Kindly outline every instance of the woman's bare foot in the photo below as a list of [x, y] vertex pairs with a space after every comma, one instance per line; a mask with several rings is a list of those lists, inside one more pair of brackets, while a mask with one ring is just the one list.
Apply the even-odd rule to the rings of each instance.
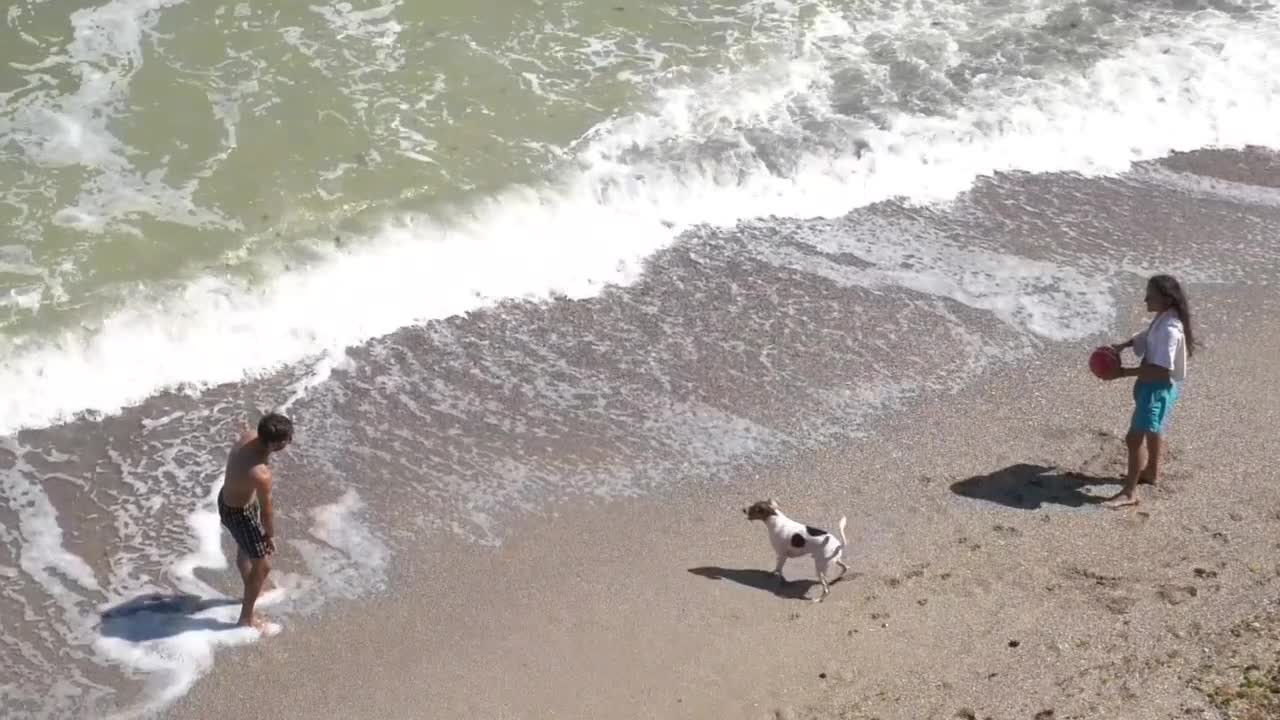
[[1124, 492], [1121, 492], [1105, 501], [1101, 504], [1105, 507], [1116, 509], [1138, 505], [1139, 501], [1136, 495], [1131, 495]]

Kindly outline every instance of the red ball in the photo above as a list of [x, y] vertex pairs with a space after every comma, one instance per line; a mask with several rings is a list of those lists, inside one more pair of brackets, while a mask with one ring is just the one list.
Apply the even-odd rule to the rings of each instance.
[[1097, 377], [1104, 380], [1114, 377], [1121, 367], [1119, 354], [1114, 348], [1103, 346], [1095, 349], [1089, 357], [1089, 370]]

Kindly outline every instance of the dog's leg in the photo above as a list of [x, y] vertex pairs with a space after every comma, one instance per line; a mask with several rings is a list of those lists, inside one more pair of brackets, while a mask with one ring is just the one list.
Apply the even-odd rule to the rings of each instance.
[[840, 546], [834, 558], [835, 562], [840, 566], [841, 570], [837, 580], [842, 579], [849, 569], [848, 565], [843, 560], [843, 552], [848, 543], [845, 531], [847, 522], [847, 516], [842, 516], [838, 524], [840, 539]]
[[829, 568], [829, 559], [818, 555], [815, 559], [815, 572], [822, 587], [822, 594], [812, 602], [822, 602], [830, 592], [829, 583], [827, 576], [827, 572]]
[[783, 567], [788, 558], [786, 555], [778, 555], [774, 573], [778, 578], [780, 583], [784, 584], [787, 582], [783, 574]]
[[822, 602], [830, 592], [829, 584], [824, 572], [819, 571], [817, 575], [822, 587], [822, 592], [820, 596], [811, 601], [815, 603]]

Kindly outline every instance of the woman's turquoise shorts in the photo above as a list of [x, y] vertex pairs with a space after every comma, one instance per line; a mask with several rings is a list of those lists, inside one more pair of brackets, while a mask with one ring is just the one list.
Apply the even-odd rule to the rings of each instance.
[[1131, 432], [1160, 434], [1165, 431], [1179, 393], [1177, 384], [1171, 381], [1138, 381], [1134, 383], [1133, 393], [1135, 407], [1130, 426]]

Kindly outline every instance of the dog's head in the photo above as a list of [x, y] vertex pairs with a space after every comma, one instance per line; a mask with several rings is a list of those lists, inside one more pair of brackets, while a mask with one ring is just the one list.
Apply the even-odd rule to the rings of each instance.
[[779, 513], [779, 507], [773, 499], [768, 500], [756, 502], [743, 510], [748, 520], [764, 520]]

